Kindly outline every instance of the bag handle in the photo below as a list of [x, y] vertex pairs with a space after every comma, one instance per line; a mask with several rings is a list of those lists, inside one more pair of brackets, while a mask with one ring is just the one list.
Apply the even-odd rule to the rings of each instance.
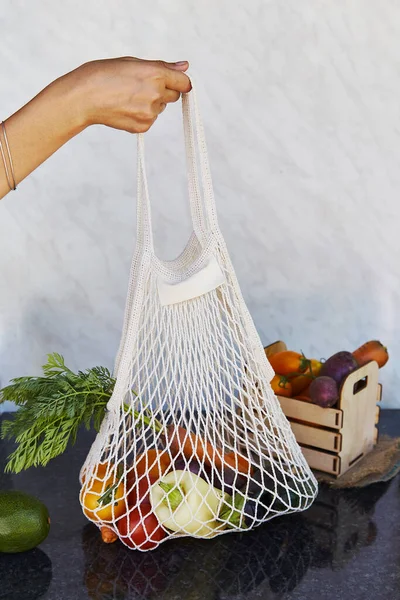
[[[192, 90], [188, 93], [182, 95], [182, 110], [188, 179], [189, 196], [192, 222], [193, 228], [198, 238], [202, 239], [209, 233], [217, 228], [218, 223], [204, 131], [199, 111], [195, 89], [192, 78]], [[137, 172], [137, 243], [142, 246], [154, 251], [153, 235], [151, 220], [151, 209], [145, 165], [144, 134], [137, 134], [137, 155], [138, 159]], [[202, 186], [200, 186], [198, 172], [197, 159], [199, 162]]]

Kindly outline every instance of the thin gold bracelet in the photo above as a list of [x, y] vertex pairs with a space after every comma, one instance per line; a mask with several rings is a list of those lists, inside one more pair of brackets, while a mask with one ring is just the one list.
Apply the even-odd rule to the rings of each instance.
[[[1, 140], [0, 141], [0, 149], [3, 161], [5, 168], [7, 180], [10, 190], [15, 191], [17, 188], [14, 169], [12, 158], [9, 145], [4, 121], [1, 122], [3, 136], [5, 143], [9, 161], [10, 169], [9, 171]], [[11, 179], [10, 176], [10, 172], [11, 170]]]
[[6, 176], [7, 182], [10, 190], [13, 191], [12, 183], [10, 180], [9, 170], [8, 167], [5, 156], [1, 140], [0, 138], [0, 150], [4, 165]]

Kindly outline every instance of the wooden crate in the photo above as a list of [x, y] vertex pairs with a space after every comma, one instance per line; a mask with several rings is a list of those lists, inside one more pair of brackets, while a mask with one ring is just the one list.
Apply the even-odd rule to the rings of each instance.
[[[299, 400], [278, 396], [282, 409], [289, 421], [296, 438], [310, 467], [337, 477], [343, 474], [374, 448], [378, 436], [379, 408], [376, 403], [381, 400], [382, 388], [378, 381], [379, 368], [377, 363], [373, 361], [348, 375], [342, 386], [338, 403], [335, 408], [324, 408]], [[276, 342], [265, 349], [267, 357], [286, 349], [284, 342]]]

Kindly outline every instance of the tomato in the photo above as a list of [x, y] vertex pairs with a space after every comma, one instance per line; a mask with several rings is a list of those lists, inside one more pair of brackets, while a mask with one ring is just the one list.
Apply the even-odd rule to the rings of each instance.
[[167, 450], [151, 449], [137, 456], [136, 462], [132, 471], [138, 479], [145, 474], [151, 478], [158, 479], [167, 471], [171, 464], [171, 459]]
[[292, 387], [290, 382], [280, 375], [275, 375], [272, 380], [270, 384], [272, 389], [276, 395], [287, 397], [291, 397], [292, 393]]
[[306, 370], [304, 375], [300, 375], [289, 379], [292, 386], [292, 396], [295, 397], [301, 394], [310, 384], [312, 380], [312, 377], [317, 377], [320, 372], [322, 367], [322, 363], [315, 359], [311, 359], [309, 365]]
[[298, 373], [304, 373], [307, 369], [309, 365], [309, 361], [303, 354], [287, 350], [272, 355], [268, 359], [275, 373], [282, 375], [288, 375]]
[[322, 363], [320, 360], [314, 359], [310, 359], [310, 364], [307, 368], [306, 373], [310, 373], [311, 374], [315, 377], [319, 376], [322, 367]]
[[148, 550], [157, 547], [158, 543], [167, 536], [166, 531], [161, 527], [157, 518], [154, 513], [149, 510], [150, 505], [144, 505], [141, 513], [137, 507], [119, 519], [117, 526], [120, 536], [121, 541], [131, 548], [143, 550]]
[[112, 486], [116, 484], [115, 474], [104, 481], [96, 479], [92, 479], [89, 483], [85, 483], [81, 489], [80, 496], [80, 500], [82, 504], [84, 513], [91, 521], [109, 521], [120, 516], [125, 512], [126, 508], [124, 497], [125, 490], [122, 481], [117, 485], [111, 495], [109, 503], [100, 505], [98, 502], [103, 494]]
[[132, 476], [128, 476], [127, 489], [128, 492], [127, 501], [129, 509], [132, 508], [137, 507], [137, 505], [150, 504], [150, 500], [149, 491], [151, 485], [156, 482], [158, 478], [144, 476], [135, 482]]
[[293, 397], [298, 396], [302, 391], [308, 387], [311, 381], [311, 378], [304, 375], [299, 375], [301, 376], [294, 377], [293, 379], [289, 379], [292, 387], [292, 391]]
[[[100, 479], [100, 480], [104, 478], [106, 474], [107, 469], [109, 465], [105, 462], [101, 462], [103, 463], [98, 463], [95, 469], [94, 470], [92, 478]], [[84, 483], [86, 479], [86, 471], [82, 476], [82, 483]]]

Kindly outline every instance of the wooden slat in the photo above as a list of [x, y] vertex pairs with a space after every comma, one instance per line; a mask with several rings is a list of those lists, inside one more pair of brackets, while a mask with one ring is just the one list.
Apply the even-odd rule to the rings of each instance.
[[290, 423], [297, 441], [302, 444], [320, 449], [327, 450], [334, 452], [340, 452], [341, 448], [341, 437], [340, 433], [329, 431], [315, 427], [301, 424], [291, 421]]
[[334, 475], [338, 475], [340, 471], [340, 459], [333, 455], [320, 451], [309, 448], [300, 447], [306, 460], [311, 468]]
[[378, 406], [376, 406], [375, 419], [375, 425], [379, 423], [380, 415], [380, 407]]
[[335, 429], [339, 429], [342, 427], [343, 415], [341, 410], [330, 408], [323, 408], [319, 406], [299, 400], [278, 396], [282, 409], [287, 418], [303, 421], [324, 427]]
[[273, 356], [273, 355], [287, 350], [286, 344], [282, 341], [278, 341], [268, 346], [264, 347], [264, 351], [267, 357]]
[[377, 402], [380, 402], [382, 398], [382, 384], [378, 383], [377, 390]]

